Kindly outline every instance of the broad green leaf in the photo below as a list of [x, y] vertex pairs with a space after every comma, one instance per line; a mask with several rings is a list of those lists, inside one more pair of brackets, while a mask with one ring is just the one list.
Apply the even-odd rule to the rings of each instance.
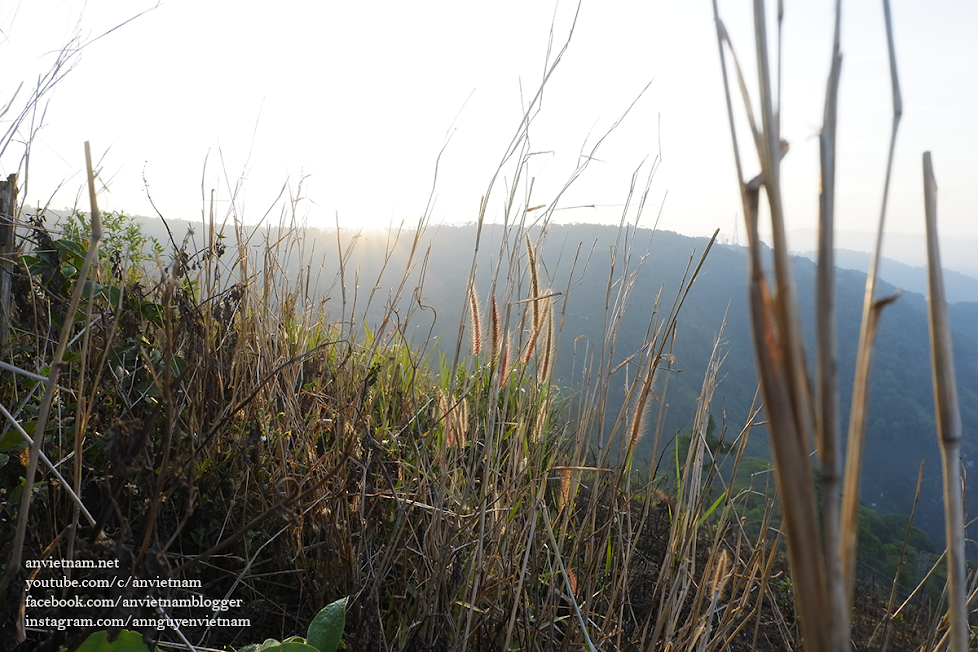
[[172, 359], [171, 366], [171, 373], [175, 376], [180, 376], [184, 371], [187, 368], [188, 364], [185, 359], [178, 355], [174, 355]]
[[135, 388], [136, 392], [143, 396], [147, 396], [157, 398], [160, 396], [159, 388], [156, 385], [153, 380], [146, 380], [136, 385]]
[[122, 292], [120, 288], [116, 286], [107, 286], [103, 288], [103, 294], [112, 306], [116, 306], [121, 302]]
[[26, 442], [18, 431], [11, 429], [0, 439], [0, 451], [6, 451], [19, 450], [27, 446]]
[[100, 284], [92, 280], [86, 280], [83, 285], [83, 292], [82, 296], [86, 298], [96, 296], [102, 292], [103, 288]]
[[140, 301], [140, 311], [143, 317], [149, 321], [161, 326], [162, 324], [162, 306], [156, 303], [149, 301]]
[[349, 597], [344, 597], [324, 607], [314, 618], [310, 624], [307, 633], [306, 642], [320, 652], [335, 652], [342, 638], [345, 625], [345, 618]]
[[70, 239], [59, 239], [54, 243], [63, 254], [73, 254], [76, 256], [84, 257], [87, 252], [87, 248], [77, 241]]

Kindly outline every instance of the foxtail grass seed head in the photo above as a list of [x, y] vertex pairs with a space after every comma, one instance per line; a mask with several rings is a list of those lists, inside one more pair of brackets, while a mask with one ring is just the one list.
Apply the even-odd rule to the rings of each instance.
[[504, 387], [509, 372], [509, 368], [511, 353], [511, 345], [509, 340], [507, 337], [505, 342], [501, 349], [501, 352], [499, 368], [499, 386]]
[[[630, 430], [628, 446], [628, 451], [634, 451], [642, 437], [648, 426], [648, 416], [650, 411], [647, 409], [648, 405], [648, 401], [642, 400], [637, 403], [630, 426]], [[650, 394], [654, 395], [654, 387]]]
[[451, 423], [451, 410], [449, 398], [445, 392], [439, 392], [439, 414], [444, 421], [445, 444], [450, 447], [454, 444], [454, 432]]
[[566, 571], [567, 576], [571, 589], [572, 593], [576, 596], [577, 592], [577, 580], [576, 575], [569, 567]]
[[531, 308], [533, 331], [535, 332], [539, 330], [541, 326], [539, 301], [537, 298], [541, 296], [535, 249], [530, 240], [529, 234], [525, 234], [525, 239], [527, 252], [528, 268], [530, 279], [530, 296], [533, 300], [530, 302]]
[[520, 358], [520, 363], [524, 366], [528, 365], [532, 358], [540, 332], [535, 326], [533, 326], [529, 341], [528, 341], [524, 351]]
[[542, 441], [547, 421], [546, 417], [547, 405], [542, 406], [536, 414], [536, 418], [530, 435], [530, 440], [534, 445], [538, 444]]
[[666, 505], [671, 509], [675, 509], [677, 505], [676, 501], [670, 496], [664, 492], [660, 489], [656, 488], [654, 491], [657, 500]]
[[561, 471], [560, 478], [560, 485], [557, 497], [558, 510], [562, 512], [568, 503], [570, 494], [571, 474], [571, 469], [565, 466]]
[[496, 296], [493, 294], [489, 309], [489, 331], [491, 354], [494, 359], [498, 360], [501, 350], [502, 341], [501, 322]]
[[470, 282], [468, 295], [469, 299], [470, 311], [471, 341], [472, 355], [476, 357], [480, 355], [482, 348], [482, 321], [480, 308], [474, 284]]
[[538, 377], [541, 383], [546, 384], [550, 382], [554, 363], [556, 343], [555, 338], [554, 314], [553, 297], [547, 299], [544, 308], [545, 313], [543, 326], [544, 332], [543, 356], [540, 367], [538, 371]]
[[729, 569], [730, 565], [730, 554], [725, 548], [717, 562], [711, 585], [712, 589], [712, 593], [714, 600], [719, 601], [725, 589], [730, 577]]

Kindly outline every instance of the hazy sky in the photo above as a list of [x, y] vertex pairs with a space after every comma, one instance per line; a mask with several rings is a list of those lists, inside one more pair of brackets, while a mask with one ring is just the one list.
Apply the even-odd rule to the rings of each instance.
[[[298, 197], [297, 214], [311, 225], [331, 225], [337, 212], [343, 226], [415, 223], [429, 202], [437, 157], [449, 133], [453, 136], [442, 154], [431, 220], [468, 223], [477, 217], [478, 204], [542, 78], [554, 3], [529, 1], [463, 2], [278, 2], [165, 0], [155, 9], [86, 47], [74, 69], [51, 92], [44, 126], [33, 139], [27, 200], [43, 205], [63, 181], [53, 207], [71, 206], [84, 183], [83, 141], [89, 140], [102, 164], [102, 207], [152, 216], [142, 175], [158, 208], [166, 217], [201, 218], [203, 189], [217, 191], [219, 217], [227, 213], [232, 186], [242, 181], [236, 209], [249, 222], [283, 211], [274, 201], [283, 185]], [[579, 161], [650, 82], [650, 87], [557, 206], [597, 205], [592, 209], [557, 211], [560, 220], [618, 222], [633, 172], [643, 163], [642, 180], [661, 148], [661, 158], [642, 225], [651, 226], [666, 194], [661, 227], [701, 236], [719, 227], [728, 238], [740, 212], [710, 1], [584, 1], [570, 47], [546, 88], [542, 109], [530, 129], [532, 205], [551, 204]], [[978, 4], [970, 0], [895, 0], [893, 11], [904, 104], [889, 222], [892, 231], [922, 232], [921, 153], [932, 150], [939, 188], [940, 229], [947, 235], [978, 237], [978, 101]], [[891, 118], [891, 100], [881, 2], [844, 4], [838, 217], [843, 228], [872, 230], [878, 218]], [[818, 186], [817, 142], [831, 41], [833, 2], [786, 2], [782, 134], [792, 145], [783, 165], [790, 228], [815, 227]], [[0, 2], [0, 52], [5, 63], [0, 92], [5, 104], [20, 81], [29, 89], [73, 34], [89, 40], [153, 4], [122, 0]], [[721, 2], [720, 10], [746, 68], [753, 61], [749, 2]], [[557, 6], [554, 54], [564, 41], [576, 4], [565, 0]], [[0, 161], [3, 176], [18, 170], [24, 146], [13, 142]], [[490, 217], [499, 217], [512, 165], [490, 200]], [[757, 170], [751, 153], [748, 175]]]

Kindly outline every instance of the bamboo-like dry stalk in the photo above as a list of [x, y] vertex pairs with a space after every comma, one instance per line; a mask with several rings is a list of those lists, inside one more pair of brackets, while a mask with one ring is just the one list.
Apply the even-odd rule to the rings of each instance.
[[949, 635], [951, 652], [967, 652], [969, 635], [965, 560], [964, 515], [960, 460], [962, 430], [956, 385], [952, 346], [937, 233], [937, 188], [933, 170], [931, 152], [923, 153], [923, 165], [926, 235], [928, 258], [929, 304], [929, 320], [937, 428], [943, 469], [947, 556]]
[[[750, 99], [734, 57], [742, 94], [761, 165], [761, 174], [749, 181], [744, 181], [733, 116], [724, 45], [732, 46], [714, 0], [714, 12], [728, 112], [748, 237], [750, 258], [749, 293], [755, 351], [768, 420], [777, 487], [783, 506], [783, 522], [788, 541], [789, 560], [792, 571], [796, 603], [806, 648], [815, 651], [830, 650], [834, 638], [826, 624], [831, 622], [823, 550], [819, 544], [820, 534], [807, 442], [813, 420], [798, 317], [788, 256], [780, 191], [779, 161], [787, 149], [778, 132], [778, 123], [772, 102], [773, 92], [768, 61], [765, 16], [762, 0], [754, 0], [754, 19], [763, 130], [758, 130]], [[759, 194], [763, 184], [770, 207], [774, 245], [776, 296], [771, 295], [761, 261], [758, 228]]]
[[837, 381], [837, 349], [835, 300], [834, 217], [838, 91], [841, 73], [842, 55], [840, 50], [841, 0], [837, 0], [830, 74], [827, 85], [822, 128], [819, 139], [821, 170], [820, 208], [817, 278], [817, 385], [816, 438], [821, 466], [820, 480], [823, 498], [822, 530], [828, 580], [829, 610], [833, 617], [832, 644], [836, 650], [847, 649], [850, 626], [850, 611], [847, 607], [839, 544], [841, 536], [840, 527], [842, 478], [841, 437], [839, 419], [839, 395]]

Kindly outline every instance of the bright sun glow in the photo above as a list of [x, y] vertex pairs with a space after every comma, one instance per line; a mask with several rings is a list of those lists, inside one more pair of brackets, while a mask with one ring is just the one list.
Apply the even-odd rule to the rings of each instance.
[[[47, 113], [27, 121], [22, 137], [35, 125], [26, 200], [32, 205], [81, 206], [83, 141], [90, 140], [100, 162], [103, 206], [151, 216], [159, 209], [165, 216], [201, 219], [213, 194], [218, 215], [234, 215], [247, 222], [297, 220], [316, 226], [383, 227], [415, 224], [427, 212], [432, 222], [471, 222], [545, 72], [565, 40], [577, 6], [509, 1], [487, 5], [447, 2], [385, 4], [382, 11], [362, 3], [306, 3], [270, 13], [262, 3], [164, 3], [91, 44], [48, 98]], [[530, 125], [532, 196], [521, 187], [516, 206], [556, 206], [557, 221], [619, 222], [635, 171], [639, 193], [654, 164], [657, 168], [641, 223], [690, 234], [742, 232], [710, 2], [682, 3], [584, 3], [570, 44]], [[910, 2], [895, 3], [894, 16], [904, 103], [889, 221], [890, 230], [917, 234], [922, 230], [921, 154], [933, 150], [940, 191], [941, 228], [946, 235], [976, 238], [974, 177], [978, 167], [978, 131], [970, 114], [976, 87], [962, 82], [978, 68], [978, 45], [966, 29], [978, 20], [978, 4], [948, 0], [922, 7]], [[870, 232], [878, 219], [891, 110], [884, 30], [879, 6], [854, 5], [844, 13], [838, 218], [843, 229]], [[783, 167], [790, 229], [813, 229], [817, 218], [817, 143], [831, 35], [832, 3], [786, 3], [782, 132], [792, 147]], [[23, 79], [20, 101], [73, 34], [86, 43], [153, 4], [109, 1], [78, 4], [21, 3], [0, 9], [5, 62], [21, 79], [7, 78], [5, 102]], [[720, 5], [742, 57], [748, 55], [751, 35], [745, 12]], [[496, 179], [486, 217], [501, 220], [514, 166], [509, 164]], [[575, 169], [634, 101], [630, 113], [601, 143], [583, 174], [562, 194]], [[15, 142], [0, 159], [3, 175], [21, 170], [23, 147]], [[548, 35], [555, 15], [553, 49], [547, 53]]]

